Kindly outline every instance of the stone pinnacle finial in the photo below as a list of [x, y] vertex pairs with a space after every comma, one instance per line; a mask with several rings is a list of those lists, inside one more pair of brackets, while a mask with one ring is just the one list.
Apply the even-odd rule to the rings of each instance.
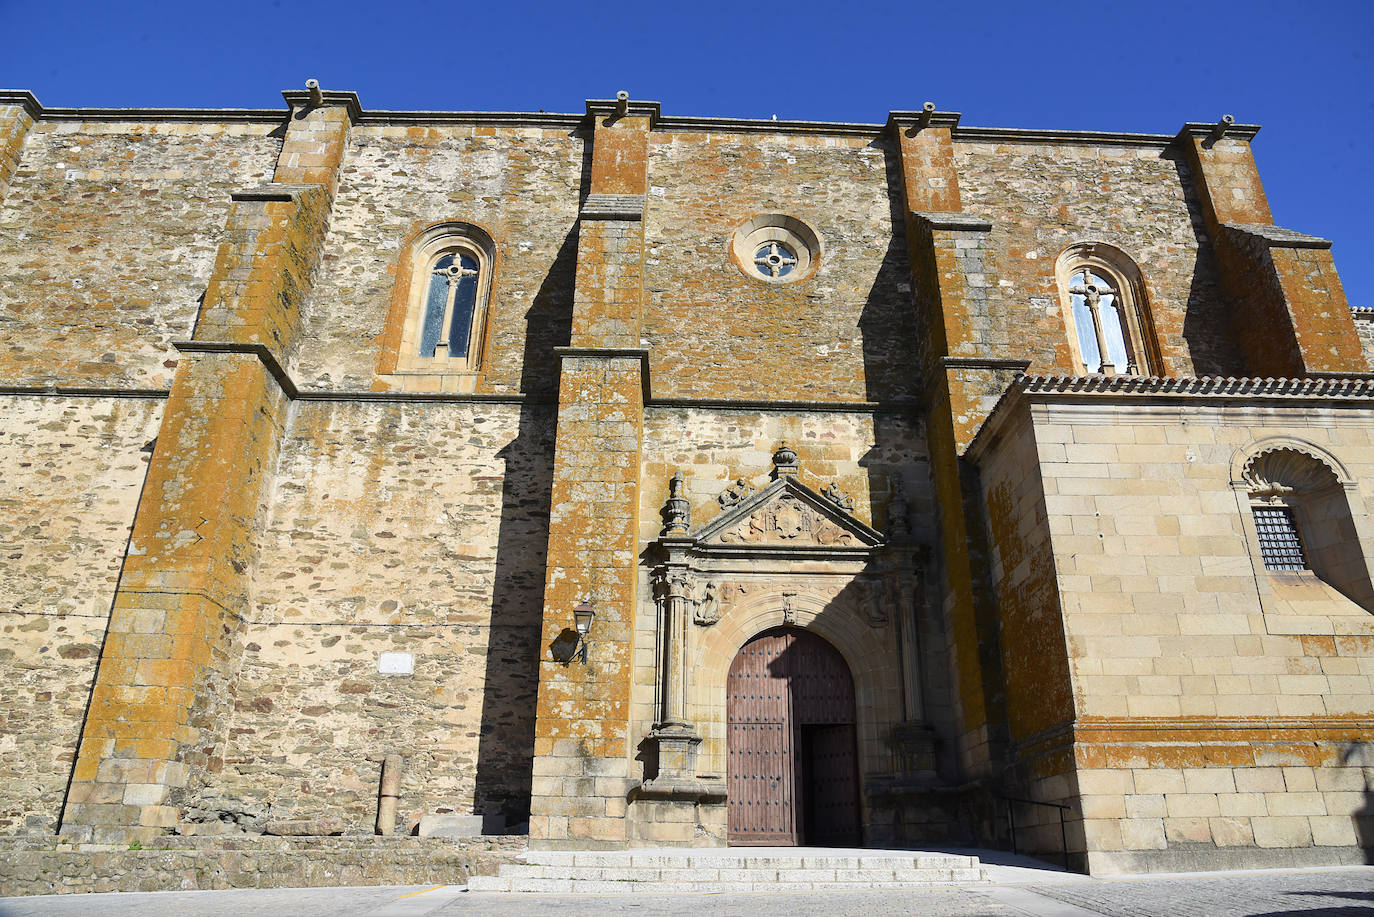
[[690, 502], [683, 496], [684, 476], [681, 471], [676, 471], [670, 481], [670, 493], [661, 513], [665, 522], [661, 535], [686, 535], [690, 528]]
[[772, 460], [774, 465], [772, 476], [775, 480], [784, 477], [796, 478], [799, 471], [799, 463], [797, 453], [784, 441], [773, 455]]

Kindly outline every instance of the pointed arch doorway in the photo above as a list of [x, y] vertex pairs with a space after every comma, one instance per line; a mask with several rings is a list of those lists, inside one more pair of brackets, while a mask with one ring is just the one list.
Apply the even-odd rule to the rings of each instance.
[[843, 656], [823, 638], [792, 626], [765, 631], [744, 644], [732, 663], [727, 680], [727, 783], [729, 844], [743, 846], [858, 846], [861, 840], [853, 678]]

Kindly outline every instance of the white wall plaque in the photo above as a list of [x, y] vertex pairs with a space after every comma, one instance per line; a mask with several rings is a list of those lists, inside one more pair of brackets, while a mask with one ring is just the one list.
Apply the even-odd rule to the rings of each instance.
[[378, 673], [383, 674], [413, 674], [414, 662], [413, 653], [403, 652], [384, 652], [378, 656]]

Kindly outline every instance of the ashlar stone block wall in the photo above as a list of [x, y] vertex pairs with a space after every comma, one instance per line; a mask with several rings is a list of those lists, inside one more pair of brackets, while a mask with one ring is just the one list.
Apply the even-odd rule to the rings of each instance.
[[[1042, 717], [1012, 718], [1024, 762], [1015, 779], [1045, 801], [1077, 803], [1070, 843], [1095, 873], [1225, 865], [1362, 862], [1371, 827], [1370, 713], [1374, 706], [1374, 614], [1308, 573], [1272, 574], [1258, 557], [1247, 492], [1237, 483], [1239, 462], [1259, 443], [1285, 444], [1334, 458], [1358, 485], [1344, 492], [1366, 556], [1371, 443], [1364, 402], [1330, 403], [1316, 416], [1303, 406], [1236, 400], [1104, 400], [1088, 403], [1048, 398], [1021, 408], [1021, 419], [1003, 426], [984, 467], [992, 519], [1019, 478], [1014, 465], [1034, 467], [1041, 479], [1034, 510], [1007, 521], [995, 544], [1003, 571], [1025, 562], [1018, 546], [1037, 543], [1053, 562], [1051, 592], [1029, 603], [1013, 582], [1001, 590], [1008, 673], [1027, 670], [1028, 654], [1067, 661], [1067, 677], [1051, 677], [1039, 666], [1038, 692], [1072, 691]], [[1306, 531], [1309, 547], [1321, 541], [1321, 531]], [[1057, 844], [1042, 830], [1037, 838], [1049, 850]], [[1029, 616], [1010, 612], [1027, 603]]]

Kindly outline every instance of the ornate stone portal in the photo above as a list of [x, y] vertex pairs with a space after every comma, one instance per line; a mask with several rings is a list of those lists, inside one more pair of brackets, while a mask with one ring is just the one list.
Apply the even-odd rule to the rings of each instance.
[[[675, 474], [663, 515], [668, 524], [649, 552], [655, 615], [655, 720], [643, 743], [646, 777], [632, 797], [654, 805], [653, 823], [681, 818], [723, 824], [725, 796], [725, 676], [732, 657], [746, 640], [773, 626], [797, 626], [825, 637], [847, 658], [857, 686], [859, 755], [863, 773], [881, 782], [892, 780], [891, 736], [925, 722], [918, 633], [918, 558], [925, 554], [912, 539], [900, 486], [889, 510], [889, 534], [884, 535], [852, 515], [853, 501], [833, 483], [821, 493], [801, 482], [796, 452], [783, 445], [773, 457], [772, 482], [756, 492], [745, 477], [734, 482], [718, 500], [725, 511], [693, 534], [686, 523], [682, 476]], [[724, 833], [707, 830], [705, 842], [724, 843]], [[676, 805], [688, 811], [675, 814], [664, 809]], [[718, 810], [703, 816], [702, 807]]]

